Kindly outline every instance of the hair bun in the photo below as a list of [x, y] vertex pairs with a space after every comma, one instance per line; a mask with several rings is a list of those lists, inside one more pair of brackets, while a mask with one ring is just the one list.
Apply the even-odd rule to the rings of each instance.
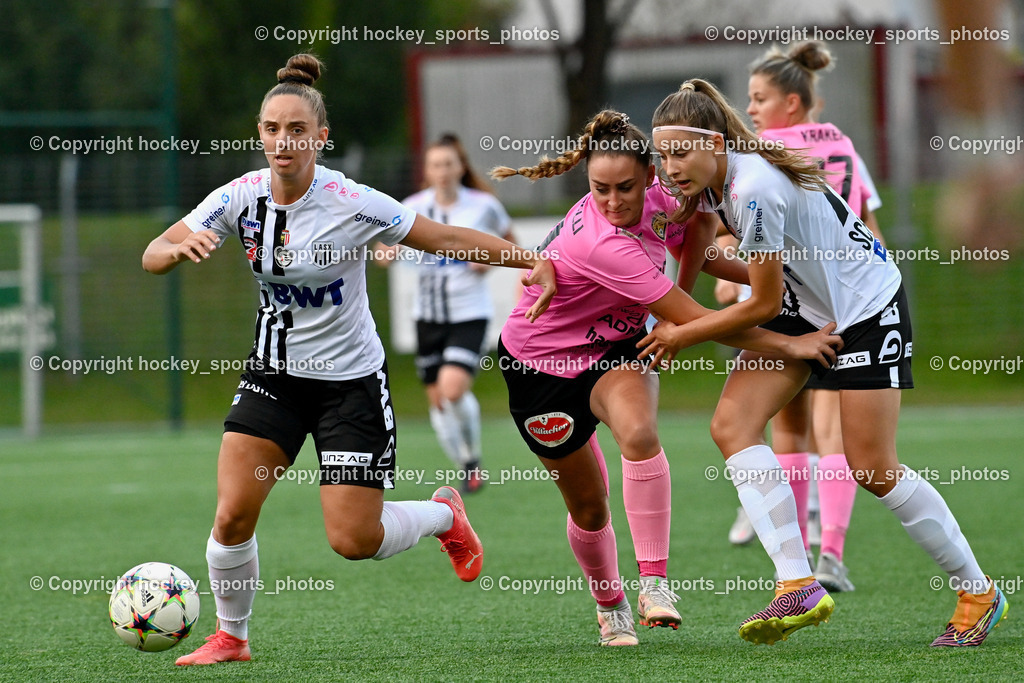
[[818, 41], [807, 41], [796, 45], [788, 52], [787, 56], [795, 62], [806, 69], [813, 71], [824, 69], [832, 65], [832, 58], [831, 54], [824, 44]]
[[294, 82], [310, 86], [321, 76], [322, 63], [314, 55], [303, 53], [290, 57], [285, 67], [277, 71], [278, 83]]

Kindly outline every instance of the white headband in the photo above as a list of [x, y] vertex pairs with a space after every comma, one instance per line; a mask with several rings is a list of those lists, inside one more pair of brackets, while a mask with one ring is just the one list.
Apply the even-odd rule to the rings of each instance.
[[657, 133], [658, 131], [669, 130], [676, 130], [711, 135], [721, 135], [724, 139], [724, 134], [720, 132], [702, 128], [678, 125], [669, 125], [667, 126], [660, 126], [653, 128], [652, 133]]

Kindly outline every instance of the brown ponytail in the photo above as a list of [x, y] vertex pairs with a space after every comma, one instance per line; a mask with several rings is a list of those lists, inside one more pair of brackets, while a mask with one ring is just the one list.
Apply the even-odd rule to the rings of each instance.
[[270, 99], [278, 95], [296, 95], [304, 99], [310, 106], [316, 117], [318, 128], [329, 127], [323, 97], [319, 90], [313, 87], [313, 83], [320, 77], [323, 65], [314, 55], [304, 53], [295, 55], [289, 58], [285, 67], [278, 70], [277, 74], [278, 84], [270, 89], [266, 94], [261, 105], [257, 121], [261, 122], [264, 109]]
[[762, 75], [785, 95], [798, 94], [802, 105], [808, 111], [812, 110], [815, 103], [815, 92], [818, 70], [826, 70], [835, 64], [832, 55], [822, 42], [808, 41], [797, 44], [785, 54], [775, 45], [757, 61], [750, 65], [750, 75]]
[[572, 169], [582, 161], [601, 154], [615, 154], [631, 156], [644, 167], [651, 165], [651, 148], [648, 139], [636, 126], [630, 123], [627, 115], [611, 110], [603, 110], [590, 120], [574, 146], [553, 160], [545, 156], [535, 166], [516, 169], [503, 166], [496, 167], [490, 171], [491, 177], [501, 180], [514, 175], [521, 175], [533, 181], [559, 175]]
[[[653, 127], [676, 125], [683, 125], [706, 129], [722, 133], [727, 149], [754, 151], [785, 174], [793, 183], [807, 190], [824, 190], [826, 186], [825, 176], [815, 163], [778, 145], [766, 143], [747, 127], [738, 113], [712, 84], [702, 79], [690, 79], [682, 84], [679, 90], [665, 98], [655, 111], [653, 118]], [[680, 202], [680, 207], [672, 217], [672, 222], [681, 223], [690, 218], [696, 210], [700, 197], [686, 197], [674, 191]], [[662, 183], [671, 190], [676, 186], [662, 172]]]

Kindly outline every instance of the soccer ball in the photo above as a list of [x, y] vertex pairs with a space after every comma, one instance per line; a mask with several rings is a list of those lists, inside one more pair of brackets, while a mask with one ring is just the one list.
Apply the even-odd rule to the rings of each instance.
[[188, 636], [199, 615], [200, 601], [194, 582], [179, 567], [159, 562], [147, 562], [133, 568], [120, 577], [112, 592], [109, 604], [109, 616], [115, 632], [127, 645], [141, 651], [155, 652], [169, 649]]

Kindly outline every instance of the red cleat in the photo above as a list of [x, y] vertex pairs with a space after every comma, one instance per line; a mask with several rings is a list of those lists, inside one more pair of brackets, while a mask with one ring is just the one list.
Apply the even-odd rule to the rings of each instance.
[[191, 665], [205, 665], [231, 661], [250, 661], [251, 655], [248, 640], [241, 640], [221, 630], [219, 630], [214, 634], [207, 636], [205, 644], [190, 654], [178, 658], [175, 663], [180, 666]]
[[465, 469], [466, 478], [462, 486], [462, 492], [468, 494], [479, 492], [482, 488], [484, 484], [484, 480], [479, 466]]
[[462, 498], [453, 487], [443, 486], [435, 491], [432, 500], [449, 506], [453, 513], [453, 523], [451, 528], [438, 536], [442, 551], [448, 554], [454, 569], [460, 579], [467, 582], [474, 581], [480, 574], [482, 567], [483, 546], [477, 535], [473, 530], [466, 515]]

